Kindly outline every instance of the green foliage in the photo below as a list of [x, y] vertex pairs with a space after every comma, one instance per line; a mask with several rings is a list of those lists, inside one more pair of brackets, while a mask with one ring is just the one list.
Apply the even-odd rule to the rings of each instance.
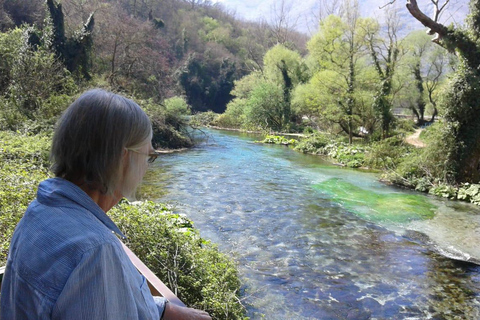
[[295, 150], [305, 153], [316, 154], [322, 153], [323, 148], [324, 148], [331, 142], [332, 138], [330, 135], [320, 133], [316, 133], [303, 139], [295, 146]]
[[395, 125], [395, 130], [397, 134], [407, 135], [412, 133], [415, 132], [416, 127], [414, 122], [412, 120], [406, 119], [396, 119], [394, 123]]
[[445, 110], [444, 115], [446, 123], [445, 129], [442, 133], [442, 140], [450, 142], [444, 149], [448, 154], [448, 167], [451, 175], [449, 177], [450, 182], [478, 182], [480, 179], [480, 174], [477, 169], [479, 160], [478, 155], [480, 151], [480, 125], [478, 121], [474, 120], [480, 118], [480, 107], [478, 103], [478, 97], [477, 90], [480, 86], [480, 74], [478, 70], [474, 70], [468, 67], [466, 61], [461, 60], [461, 64], [456, 73], [452, 78], [441, 102]]
[[237, 98], [242, 99], [247, 99], [252, 91], [259, 85], [265, 81], [265, 80], [261, 73], [257, 72], [253, 72], [234, 82], [234, 87], [230, 93]]
[[286, 127], [290, 119], [284, 119], [284, 111], [285, 105], [283, 91], [279, 86], [270, 82], [264, 82], [252, 90], [251, 94], [246, 103], [245, 114], [245, 125], [247, 128], [256, 129], [280, 131]]
[[230, 258], [219, 252], [216, 246], [201, 238], [190, 220], [182, 216], [175, 214], [168, 208], [163, 205], [147, 201], [143, 202], [130, 203], [123, 201], [108, 213], [127, 237], [127, 244], [164, 283], [168, 284], [174, 293], [188, 306], [206, 310], [215, 319], [245, 319], [244, 308], [239, 301], [238, 296], [240, 289], [240, 283], [235, 265]]
[[39, 122], [46, 122], [52, 125], [61, 112], [67, 107], [72, 95], [76, 93], [77, 87], [69, 73], [50, 49], [48, 27], [37, 44], [32, 44], [28, 41], [32, 36], [42, 32], [32, 27], [24, 27], [20, 29], [15, 29], [0, 35], [0, 67], [2, 76], [0, 76], [0, 103], [2, 107], [0, 114], [0, 128], [14, 130], [22, 128], [25, 121], [29, 120]]
[[139, 101], [139, 102], [149, 117], [152, 123], [153, 133], [152, 145], [156, 148], [167, 148], [171, 149], [189, 147], [193, 146], [193, 140], [187, 131], [187, 122], [186, 115], [190, 110], [184, 99], [180, 97], [173, 97], [165, 101], [165, 105], [156, 104], [153, 100]]
[[360, 145], [352, 145], [345, 143], [340, 142], [340, 143], [335, 142], [329, 144], [323, 148], [323, 153], [329, 157], [334, 159], [340, 164], [344, 165], [348, 167], [354, 168], [363, 167], [365, 160], [365, 153], [369, 151], [369, 147]]
[[256, 141], [258, 142], [270, 144], [290, 145], [294, 146], [297, 144], [297, 140], [293, 139], [289, 139], [284, 136], [268, 135], [267, 135], [264, 140], [260, 141]]
[[231, 93], [235, 98], [229, 102], [224, 113], [219, 116], [213, 123], [216, 126], [227, 128], [248, 128], [246, 116], [248, 100], [253, 90], [264, 82], [263, 77], [258, 73], [254, 72], [239, 80], [235, 81], [235, 85]]
[[19, 54], [23, 44], [23, 29], [17, 28], [8, 32], [0, 33], [0, 93], [3, 94], [7, 89], [10, 83], [11, 79], [11, 74], [14, 63], [16, 59]]
[[[297, 87], [293, 93], [292, 105], [299, 115], [305, 115], [311, 118], [316, 115], [319, 127], [336, 131], [341, 130], [349, 136], [349, 142], [353, 143], [353, 138], [357, 133], [359, 127], [366, 127], [370, 134], [374, 128], [372, 119], [374, 115], [372, 111], [372, 101], [375, 79], [372, 71], [371, 62], [366, 59], [366, 43], [364, 38], [365, 26], [370, 20], [361, 18], [349, 20], [347, 15], [343, 17], [331, 15], [321, 21], [319, 32], [312, 37], [307, 45], [313, 61], [313, 75], [307, 85]], [[349, 15], [357, 13], [349, 11]]]
[[241, 99], [234, 99], [228, 104], [225, 112], [217, 117], [212, 123], [213, 125], [224, 128], [234, 128], [236, 129], [241, 128], [244, 124], [244, 112], [246, 105], [246, 101]]
[[219, 116], [218, 114], [212, 111], [206, 111], [208, 112], [203, 112], [197, 113], [191, 117], [189, 124], [189, 125], [193, 127], [197, 127], [213, 125], [215, 121]]
[[428, 147], [419, 149], [407, 147], [406, 152], [402, 158], [397, 162], [395, 167], [389, 167], [395, 171], [386, 173], [386, 178], [394, 183], [406, 186], [417, 190], [426, 192], [435, 185], [445, 184], [447, 169], [445, 166], [447, 157], [445, 150], [445, 142], [438, 139], [444, 129], [444, 123], [438, 122], [425, 129], [423, 133], [422, 138], [426, 143]]
[[480, 205], [480, 185], [478, 184], [469, 184], [467, 183], [459, 187], [457, 194], [457, 199], [461, 200], [468, 201], [477, 205]]
[[439, 196], [444, 198], [455, 199], [457, 195], [457, 189], [450, 185], [439, 184], [441, 185], [432, 186], [434, 187], [430, 188], [429, 193], [434, 195]]
[[370, 152], [366, 155], [365, 164], [366, 165], [372, 168], [387, 170], [393, 170], [401, 163], [405, 156], [409, 154], [409, 153], [413, 147], [405, 144], [403, 138], [398, 136], [394, 136], [380, 141], [372, 144], [371, 147]]
[[30, 202], [36, 197], [36, 190], [38, 183], [48, 177], [48, 157], [50, 145], [50, 138], [43, 136], [25, 136], [17, 133], [0, 131], [0, 244], [0, 266], [5, 265], [10, 241], [12, 235], [15, 227], [23, 215]]
[[358, 168], [365, 165], [365, 157], [370, 151], [370, 147], [365, 145], [355, 144], [351, 145], [344, 142], [339, 142], [332, 139], [332, 136], [320, 133], [316, 133], [306, 138], [301, 140], [295, 148], [295, 150], [305, 153], [309, 153], [326, 156], [332, 159], [337, 163], [352, 168]]
[[265, 68], [264, 73], [267, 79], [279, 85], [284, 85], [284, 78], [281, 70], [285, 64], [286, 71], [294, 86], [305, 81], [307, 77], [307, 69], [299, 53], [295, 51], [291, 50], [280, 44], [277, 44], [266, 53], [264, 57], [264, 64]]
[[164, 101], [165, 108], [166, 112], [168, 115], [177, 116], [182, 116], [189, 115], [191, 111], [190, 112], [190, 107], [187, 103], [185, 99], [186, 98], [176, 96], [175, 97], [169, 98]]

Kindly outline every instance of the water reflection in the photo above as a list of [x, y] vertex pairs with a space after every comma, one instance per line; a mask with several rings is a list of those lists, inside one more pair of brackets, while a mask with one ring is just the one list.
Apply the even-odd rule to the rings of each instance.
[[[212, 139], [187, 153], [165, 155], [149, 173], [145, 184], [151, 195], [158, 191], [157, 200], [175, 203], [177, 211], [187, 214], [199, 228], [203, 236], [219, 244], [220, 248], [236, 258], [245, 288], [245, 299], [251, 319], [367, 319], [454, 319], [455, 315], [463, 319], [477, 319], [479, 310], [480, 270], [477, 266], [459, 263], [435, 253], [431, 235], [436, 234], [436, 228], [443, 230], [439, 235], [455, 244], [455, 237], [440, 225], [454, 224], [445, 217], [452, 216], [474, 230], [476, 214], [465, 214], [449, 203], [427, 198], [421, 200], [429, 203], [421, 210], [435, 208], [435, 218], [427, 220], [405, 220], [397, 221], [374, 219], [364, 212], [376, 210], [383, 214], [390, 214], [387, 202], [383, 202], [381, 210], [369, 203], [359, 208], [335, 198], [339, 195], [326, 192], [317, 186], [336, 178], [353, 187], [341, 199], [365, 199], [367, 194], [408, 198], [413, 194], [380, 184], [372, 174], [338, 168], [323, 163], [316, 157], [302, 155], [283, 147], [257, 145], [250, 142], [256, 138], [225, 133], [212, 132]], [[475, 246], [478, 235], [469, 232], [464, 240]], [[411, 216], [422, 216], [417, 212], [412, 212]], [[461, 207], [471, 212], [471, 207]]]

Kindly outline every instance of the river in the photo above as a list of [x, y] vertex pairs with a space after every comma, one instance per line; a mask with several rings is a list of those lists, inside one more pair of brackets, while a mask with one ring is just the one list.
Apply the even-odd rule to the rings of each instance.
[[201, 231], [202, 236], [218, 244], [220, 250], [232, 256], [238, 263], [240, 276], [244, 286], [244, 303], [251, 319], [480, 319], [480, 266], [459, 260], [480, 261], [480, 209], [473, 205], [445, 200], [385, 185], [379, 182], [375, 174], [334, 166], [315, 156], [301, 154], [286, 147], [252, 143], [258, 136], [220, 131], [206, 130], [207, 135], [198, 146], [185, 152], [163, 155], [146, 175], [145, 183], [158, 196], [153, 200], [175, 204], [175, 212], [186, 214]]

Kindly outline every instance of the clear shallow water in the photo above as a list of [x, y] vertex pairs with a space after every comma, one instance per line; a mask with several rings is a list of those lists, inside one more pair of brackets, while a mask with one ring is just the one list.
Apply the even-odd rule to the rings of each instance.
[[252, 136], [208, 130], [209, 138], [191, 151], [163, 156], [148, 173], [145, 184], [158, 196], [157, 201], [175, 203], [177, 212], [186, 214], [201, 231], [202, 236], [216, 242], [222, 251], [229, 253], [237, 260], [245, 291], [245, 302], [251, 319], [455, 319], [480, 319], [480, 267], [444, 257], [439, 252], [459, 258], [480, 257], [477, 247], [480, 239], [480, 209], [470, 205], [444, 201], [380, 184], [373, 174], [335, 167], [323, 162], [317, 157], [300, 154], [284, 147], [254, 144]]

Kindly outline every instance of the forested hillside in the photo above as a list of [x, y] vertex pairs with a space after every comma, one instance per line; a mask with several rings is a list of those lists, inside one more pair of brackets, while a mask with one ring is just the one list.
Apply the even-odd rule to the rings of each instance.
[[[75, 83], [87, 80], [109, 86], [112, 90], [125, 92], [158, 103], [173, 96], [185, 96], [188, 104], [196, 111], [212, 110], [221, 113], [231, 98], [230, 92], [233, 87], [233, 82], [253, 70], [261, 68], [263, 54], [278, 41], [279, 35], [266, 25], [244, 22], [235, 19], [220, 6], [201, 1], [163, 0], [150, 1], [142, 0], [90, 1], [66, 0], [57, 5], [55, 1], [48, 1], [48, 9], [43, 0], [1, 0], [0, 5], [0, 27], [4, 37], [10, 35], [17, 26], [26, 32], [27, 26], [34, 26], [30, 33], [34, 33], [39, 41], [29, 40], [31, 49], [38, 44], [47, 51], [54, 53], [57, 61], [64, 63]], [[302, 51], [306, 39], [296, 33], [281, 40]], [[0, 92], [9, 96], [10, 87], [16, 76], [12, 74], [1, 81]], [[2, 52], [16, 50], [5, 46], [12, 45], [13, 38], [9, 43], [2, 42]], [[2, 71], [9, 71], [8, 62], [3, 64]], [[65, 47], [61, 48], [54, 41], [60, 41]], [[50, 19], [52, 9], [57, 13]], [[53, 26], [52, 35], [46, 35]], [[63, 18], [63, 26], [58, 25]], [[59, 39], [59, 33], [64, 33]]]

